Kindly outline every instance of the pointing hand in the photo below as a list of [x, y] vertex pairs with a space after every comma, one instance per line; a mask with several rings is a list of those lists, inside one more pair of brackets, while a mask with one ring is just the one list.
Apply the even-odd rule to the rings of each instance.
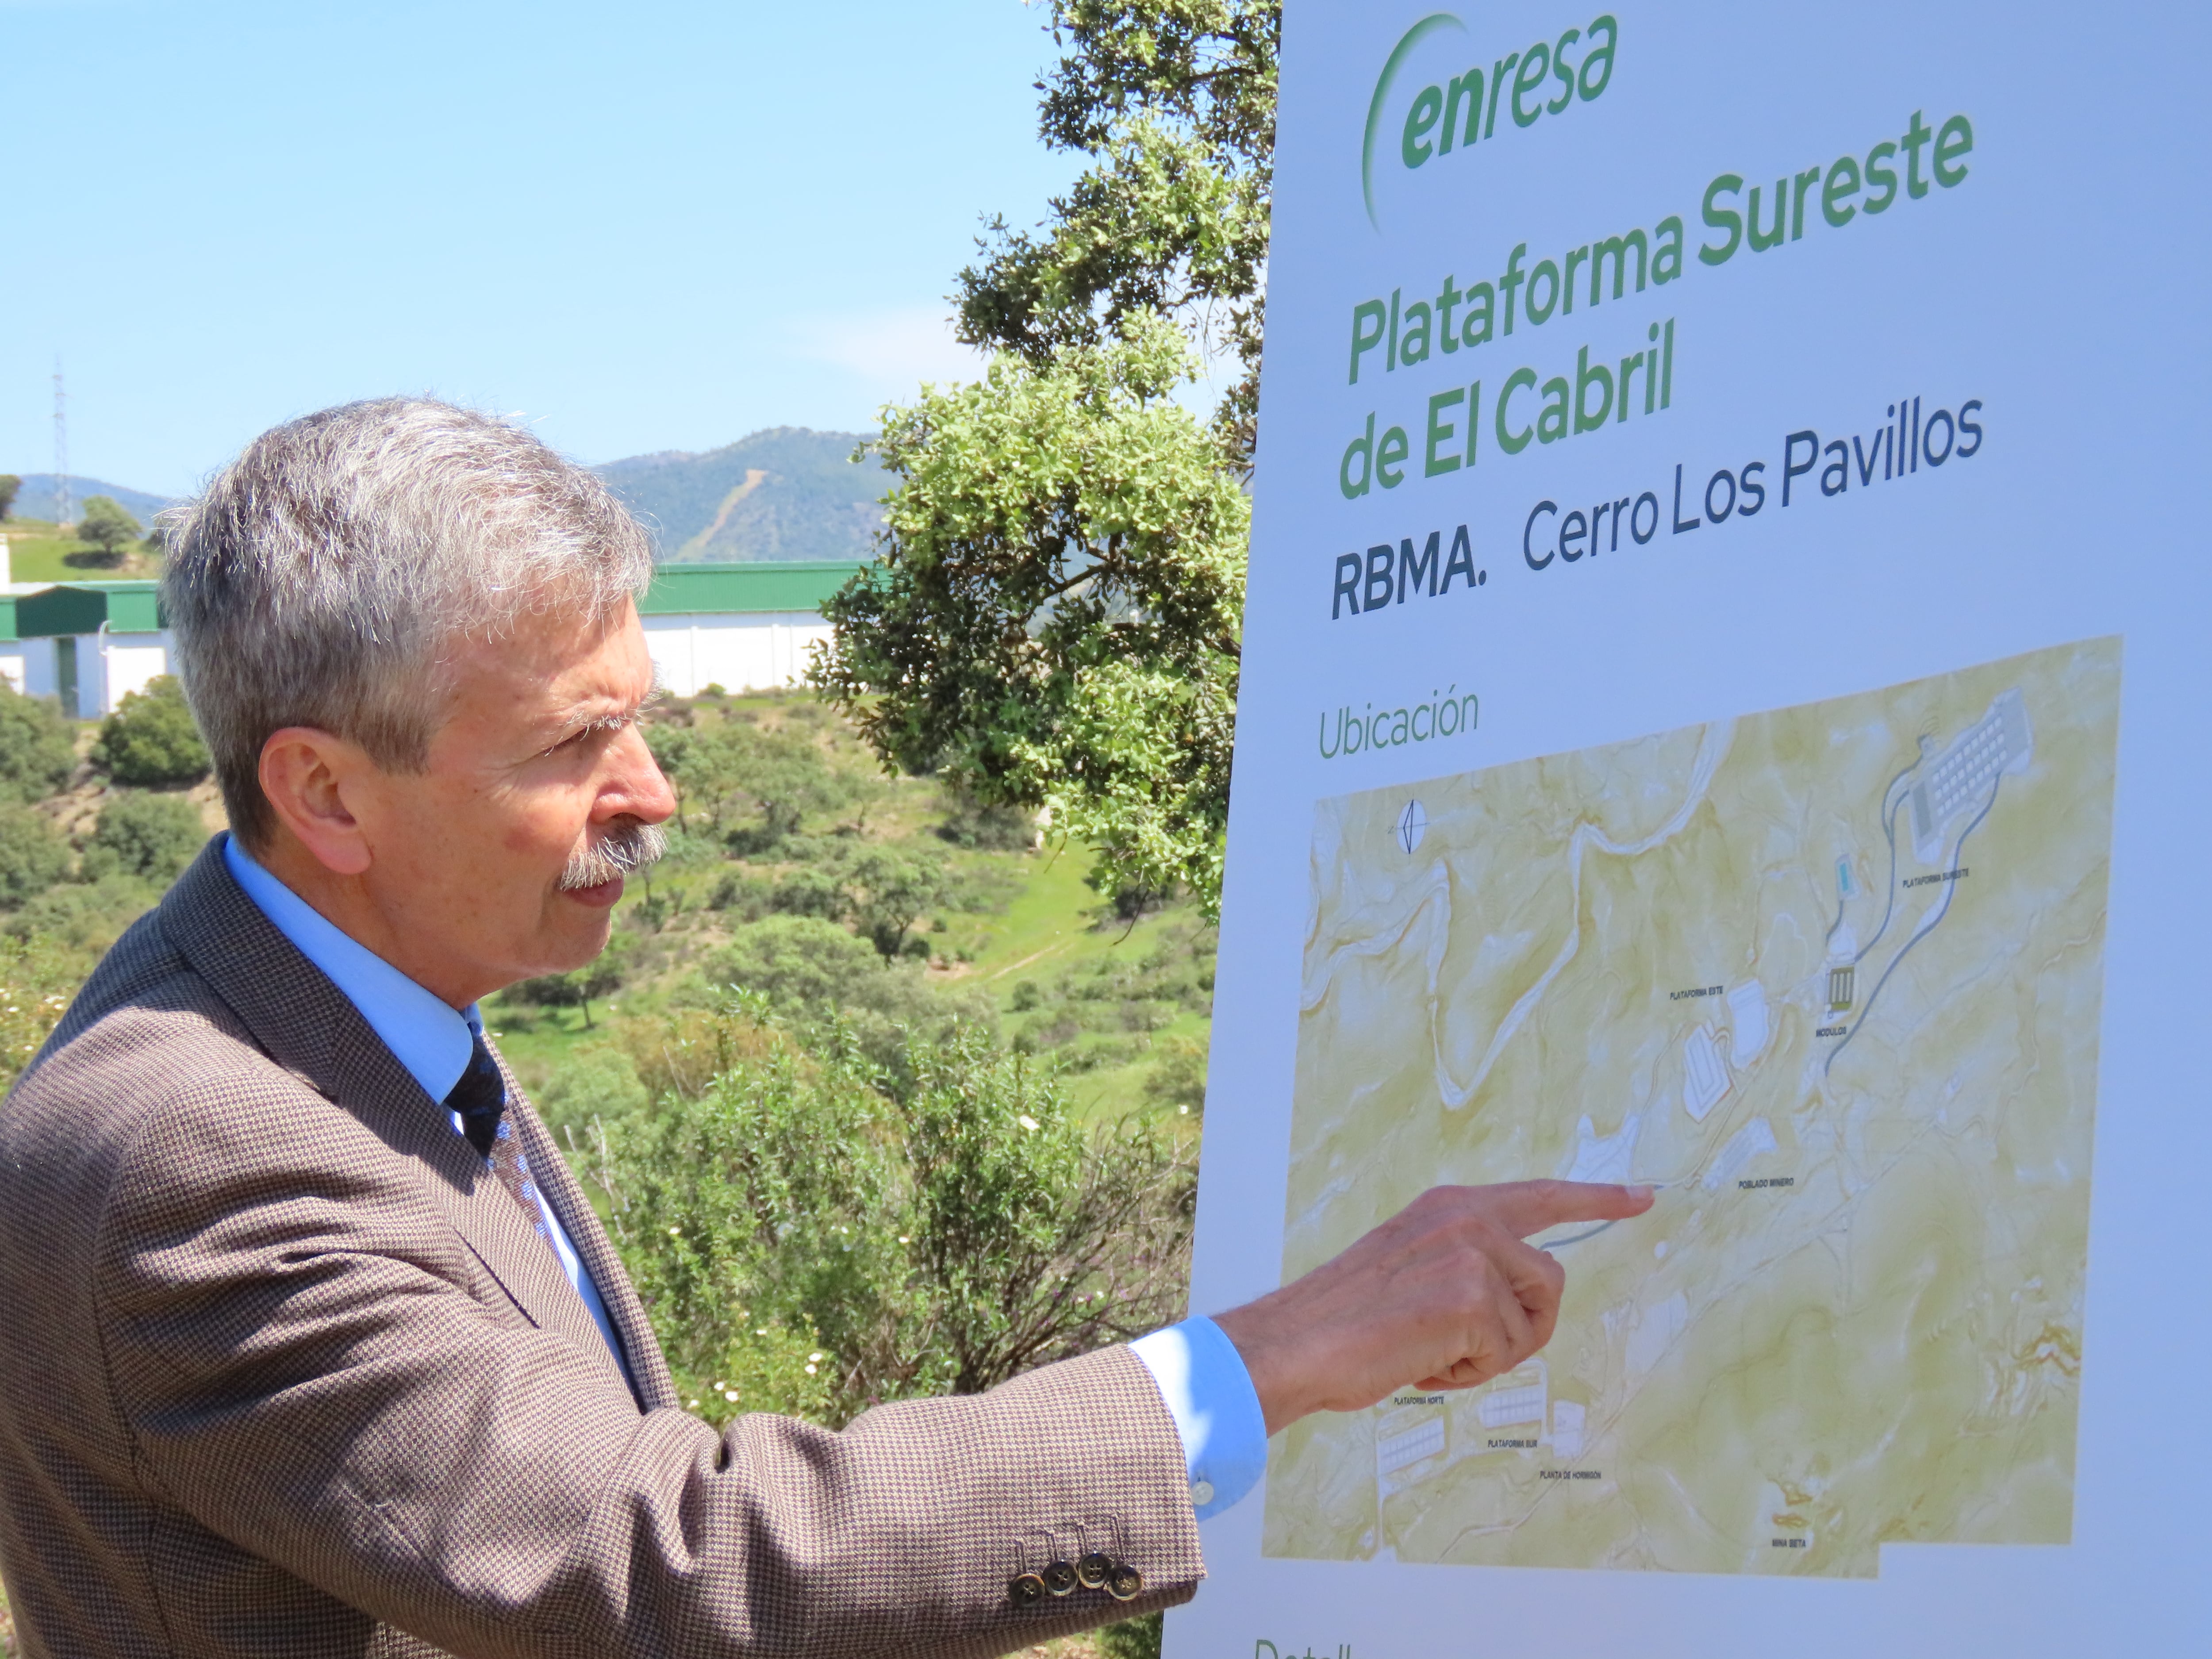
[[1364, 1409], [1413, 1379], [1427, 1390], [1471, 1388], [1512, 1369], [1542, 1348], [1553, 1334], [1565, 1273], [1555, 1258], [1523, 1241], [1561, 1224], [1623, 1219], [1644, 1213], [1653, 1201], [1650, 1188], [1540, 1181], [1487, 1186], [1434, 1188], [1328, 1262], [1265, 1297], [1215, 1317], [1247, 1364], [1271, 1435], [1313, 1411]]

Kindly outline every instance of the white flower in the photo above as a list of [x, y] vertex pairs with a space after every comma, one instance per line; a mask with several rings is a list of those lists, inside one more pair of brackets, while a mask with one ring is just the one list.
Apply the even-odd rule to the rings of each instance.
[[738, 1392], [734, 1389], [726, 1389], [723, 1394], [726, 1401], [735, 1403], [739, 1398]]
[[907, 1236], [898, 1236], [897, 1242], [902, 1245], [909, 1243], [911, 1239]]
[[696, 1398], [688, 1401], [688, 1409], [696, 1409], [700, 1406], [700, 1401]]
[[1018, 1115], [1018, 1121], [1025, 1130], [1034, 1132], [1040, 1127], [1038, 1121], [1026, 1114]]
[[813, 1364], [808, 1364], [805, 1368], [805, 1373], [810, 1376], [817, 1374], [817, 1366]]
[[717, 1380], [712, 1385], [712, 1390], [720, 1393], [727, 1386], [724, 1382]]
[[1179, 1115], [1188, 1115], [1190, 1108], [1185, 1104], [1179, 1107]]
[[667, 1230], [670, 1237], [679, 1237], [682, 1230], [679, 1226], [672, 1226]]
[[823, 1352], [817, 1352], [809, 1354], [810, 1362], [819, 1363], [826, 1357]]

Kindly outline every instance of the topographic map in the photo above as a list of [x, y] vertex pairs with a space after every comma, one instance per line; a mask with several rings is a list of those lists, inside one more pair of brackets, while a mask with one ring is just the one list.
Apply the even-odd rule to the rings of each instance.
[[1277, 1557], [1870, 1577], [1884, 1542], [2064, 1543], [2069, 1537], [2121, 647], [2106, 638], [1860, 695], [1322, 803], [1316, 811], [1286, 1216], [1285, 1280], [1322, 1261], [1431, 1185], [1553, 1176], [1654, 1183], [1656, 1206], [1637, 1220], [1540, 1237], [1569, 1269], [1558, 1335], [1539, 1359], [1474, 1391], [1397, 1395], [1368, 1413], [1310, 1417], [1273, 1443], [1266, 1496], [1265, 1552]]

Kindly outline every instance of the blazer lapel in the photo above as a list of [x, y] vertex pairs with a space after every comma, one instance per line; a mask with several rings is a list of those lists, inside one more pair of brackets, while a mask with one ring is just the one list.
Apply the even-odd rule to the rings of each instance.
[[[469, 1144], [454, 1132], [445, 1106], [430, 1099], [343, 994], [285, 938], [229, 876], [218, 841], [211, 841], [164, 899], [156, 913], [164, 933], [228, 1006], [272, 1059], [356, 1117], [396, 1152], [417, 1165], [431, 1202], [530, 1323], [567, 1336], [620, 1374], [599, 1329], [550, 1245]], [[566, 1174], [556, 1154], [544, 1163], [532, 1147], [532, 1171]]]
[[525, 1154], [593, 1283], [624, 1346], [635, 1393], [647, 1411], [676, 1407], [678, 1397], [664, 1355], [629, 1275], [584, 1190], [501, 1057], [498, 1057], [507, 1083], [511, 1115], [523, 1137]]

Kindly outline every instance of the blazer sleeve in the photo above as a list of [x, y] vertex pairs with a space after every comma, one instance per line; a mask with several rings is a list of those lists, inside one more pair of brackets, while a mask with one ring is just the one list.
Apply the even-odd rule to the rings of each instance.
[[[836, 1432], [765, 1415], [743, 1417], [722, 1435], [681, 1411], [643, 1414], [603, 1362], [483, 1298], [473, 1260], [382, 1143], [307, 1146], [255, 1119], [172, 1111], [154, 1117], [125, 1163], [101, 1219], [95, 1290], [111, 1394], [148, 1494], [180, 1519], [364, 1612], [459, 1656], [983, 1656], [1188, 1599], [1204, 1574], [1178, 1435], [1148, 1371], [1126, 1348], [1110, 1349], [1028, 1374], [983, 1395], [886, 1405]], [[1014, 1577], [1101, 1547], [1142, 1574], [1142, 1593], [1127, 1602], [1088, 1588], [1018, 1606]]]

